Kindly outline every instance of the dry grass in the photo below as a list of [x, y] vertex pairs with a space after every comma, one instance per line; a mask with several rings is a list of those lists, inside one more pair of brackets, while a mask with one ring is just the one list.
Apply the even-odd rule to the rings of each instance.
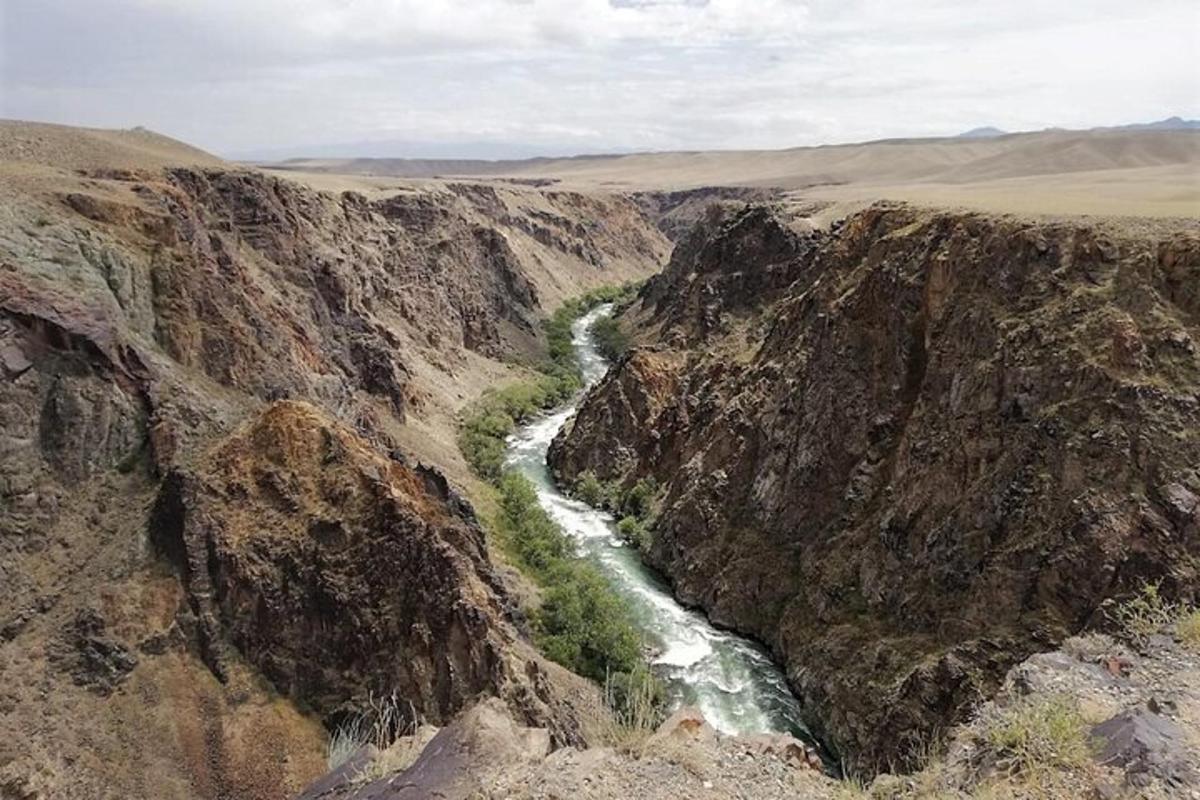
[[611, 721], [600, 734], [601, 740], [619, 751], [638, 757], [644, 754], [646, 743], [664, 720], [664, 709], [661, 684], [648, 668], [637, 666], [630, 674], [606, 675], [604, 694], [605, 703], [611, 711]]
[[984, 740], [995, 756], [997, 765], [1008, 774], [1020, 777], [1023, 783], [1035, 786], [1049, 781], [1058, 773], [1084, 768], [1091, 763], [1093, 745], [1089, 737], [1089, 727], [1076, 702], [1064, 696], [1051, 696], [1043, 698], [1029, 698], [995, 711], [993, 715], [985, 720]]
[[834, 788], [832, 796], [833, 800], [872, 800], [874, 795], [867, 785], [857, 779], [849, 778], [840, 782]]
[[415, 730], [416, 711], [409, 702], [407, 717], [402, 711], [401, 701], [394, 690], [390, 695], [377, 696], [369, 693], [364, 710], [343, 721], [331, 734], [327, 750], [327, 767], [331, 771], [342, 765], [362, 747], [371, 745], [384, 752], [400, 737]]
[[369, 736], [366, 725], [362, 717], [357, 716], [352, 719], [346, 721], [339, 725], [330, 736], [327, 752], [327, 767], [331, 772], [346, 763], [359, 749], [368, 743]]
[[1200, 651], [1200, 608], [1193, 608], [1182, 613], [1175, 624], [1176, 634], [1185, 647], [1193, 650]]
[[421, 726], [413, 735], [400, 737], [385, 749], [381, 751], [359, 772], [354, 777], [355, 783], [369, 783], [407, 769], [415, 762], [430, 740], [436, 733], [436, 729]]
[[1135, 643], [1143, 644], [1152, 636], [1162, 632], [1170, 626], [1178, 614], [1180, 610], [1161, 596], [1158, 583], [1145, 583], [1137, 595], [1117, 606], [1114, 615], [1123, 630]]

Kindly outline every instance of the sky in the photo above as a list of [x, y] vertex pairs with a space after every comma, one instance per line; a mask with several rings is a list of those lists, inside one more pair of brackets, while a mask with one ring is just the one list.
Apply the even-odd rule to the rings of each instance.
[[1189, 0], [459, 0], [0, 0], [0, 117], [103, 127], [149, 127], [228, 157], [276, 157], [332, 154], [491, 158], [643, 150], [773, 148], [896, 137], [952, 135], [985, 124], [1009, 130], [1110, 125], [1200, 114], [1200, 2]]

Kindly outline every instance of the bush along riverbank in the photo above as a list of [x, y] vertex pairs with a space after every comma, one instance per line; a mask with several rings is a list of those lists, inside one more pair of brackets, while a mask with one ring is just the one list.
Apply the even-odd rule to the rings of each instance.
[[630, 337], [621, 327], [614, 314], [596, 320], [590, 327], [597, 351], [609, 362], [614, 362], [630, 348], [632, 342]]
[[652, 534], [655, 511], [655, 501], [659, 488], [653, 477], [649, 476], [640, 479], [628, 487], [623, 487], [616, 481], [607, 482], [601, 481], [590, 471], [585, 471], [575, 483], [566, 489], [572, 496], [593, 507], [606, 510], [618, 519], [617, 534], [627, 543], [643, 552], [649, 548]]
[[499, 545], [518, 568], [542, 589], [539, 606], [530, 612], [535, 642], [545, 656], [604, 686], [607, 699], [620, 723], [642, 725], [658, 722], [663, 692], [646, 665], [644, 638], [628, 606], [597, 569], [577, 556], [573, 542], [540, 505], [534, 485], [520, 473], [505, 468], [506, 439], [521, 424], [570, 400], [583, 385], [571, 327], [579, 317], [599, 305], [633, 297], [637, 285], [598, 289], [564, 304], [544, 325], [548, 341], [548, 361], [538, 367], [538, 376], [488, 392], [463, 416], [458, 443], [471, 468], [497, 491], [498, 511], [489, 526]]

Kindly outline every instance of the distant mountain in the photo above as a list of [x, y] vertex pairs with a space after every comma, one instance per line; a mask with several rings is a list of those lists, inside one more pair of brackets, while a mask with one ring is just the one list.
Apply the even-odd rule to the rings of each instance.
[[1172, 117], [1149, 123], [1139, 123], [1116, 126], [1103, 129], [1132, 131], [1149, 130], [1200, 130], [1200, 120], [1192, 119], [1184, 119], [1178, 116]]
[[[1200, 130], [1200, 120], [1190, 119], [1184, 119], [1178, 115], [1172, 117], [1148, 123], [1136, 123], [1113, 126], [1098, 126], [1088, 129], [1094, 131], [1111, 131]], [[1006, 135], [1010, 132], [991, 126], [984, 126], [975, 128], [959, 134], [954, 138], [965, 139], [976, 139], [991, 138]], [[1059, 127], [1043, 128], [1041, 132], [1065, 131], [1070, 129]]]
[[986, 138], [992, 138], [1000, 136], [1007, 135], [1008, 132], [991, 126], [985, 126], [983, 127], [977, 127], [957, 135], [957, 138], [973, 139]]

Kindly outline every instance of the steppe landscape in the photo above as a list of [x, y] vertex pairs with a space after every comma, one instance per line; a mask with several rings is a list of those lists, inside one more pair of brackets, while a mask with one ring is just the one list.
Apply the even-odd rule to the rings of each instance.
[[[641, 107], [600, 103], [600, 78], [569, 86], [552, 132], [581, 130], [601, 105], [616, 130], [672, 131], [680, 146], [594, 148], [501, 142], [354, 146], [354, 118], [318, 148], [249, 103], [215, 122], [179, 112], [157, 83], [188, 74], [186, 42], [282, 27], [298, 44], [261, 34], [269, 86], [288, 86], [301, 57], [358, 80], [359, 49], [339, 60], [304, 38], [329, 27], [357, 48], [374, 47], [353, 6], [326, 9], [297, 28], [277, 10], [188, 12], [103, 0], [142, 20], [206, 20], [195, 32], [169, 27], [182, 67], [134, 82], [109, 60], [117, 86], [137, 86], [210, 142], [263, 141], [258, 151], [188, 142], [136, 125], [90, 127], [108, 78], [82, 88], [43, 61], [0, 71], [0, 250], [0, 799], [357, 800], [548, 798], [874, 798], [1200, 798], [1200, 125], [1164, 105], [1157, 124], [1120, 114], [1101, 124], [936, 136], [900, 117], [887, 123], [905, 138], [780, 136], [781, 146], [758, 147], [770, 125], [737, 127], [722, 147]], [[583, 3], [578, 24], [617, 26], [596, 52], [564, 56], [552, 32], [577, 23], [530, 6], [553, 57], [622, 70], [626, 15], [655, 25], [662, 57], [704, 72], [690, 48], [773, 53], [779, 28], [840, 41], [815, 4], [773, 3], [726, 18], [714, 3]], [[436, 75], [444, 53], [500, 58], [429, 10], [408, 9], [413, 34], [374, 5], [384, 31]], [[86, 11], [15, 3], [0, 30], [11, 54], [101, 22]], [[487, 5], [445, 19], [488, 19], [487, 35], [527, 42]], [[129, 63], [167, 64], [146, 38], [127, 39]], [[505, 94], [523, 116], [536, 116], [540, 95]], [[1179, 16], [1166, 0], [1161, 17], [1120, 12], [1132, 27]], [[546, 71], [535, 84], [550, 93], [567, 77]], [[659, 88], [680, 112], [675, 76]], [[1194, 75], [1176, 79], [1183, 94], [1200, 92]], [[257, 60], [236, 81], [260, 80]], [[207, 78], [188, 84], [204, 104]], [[756, 93], [737, 114], [762, 110]]]

